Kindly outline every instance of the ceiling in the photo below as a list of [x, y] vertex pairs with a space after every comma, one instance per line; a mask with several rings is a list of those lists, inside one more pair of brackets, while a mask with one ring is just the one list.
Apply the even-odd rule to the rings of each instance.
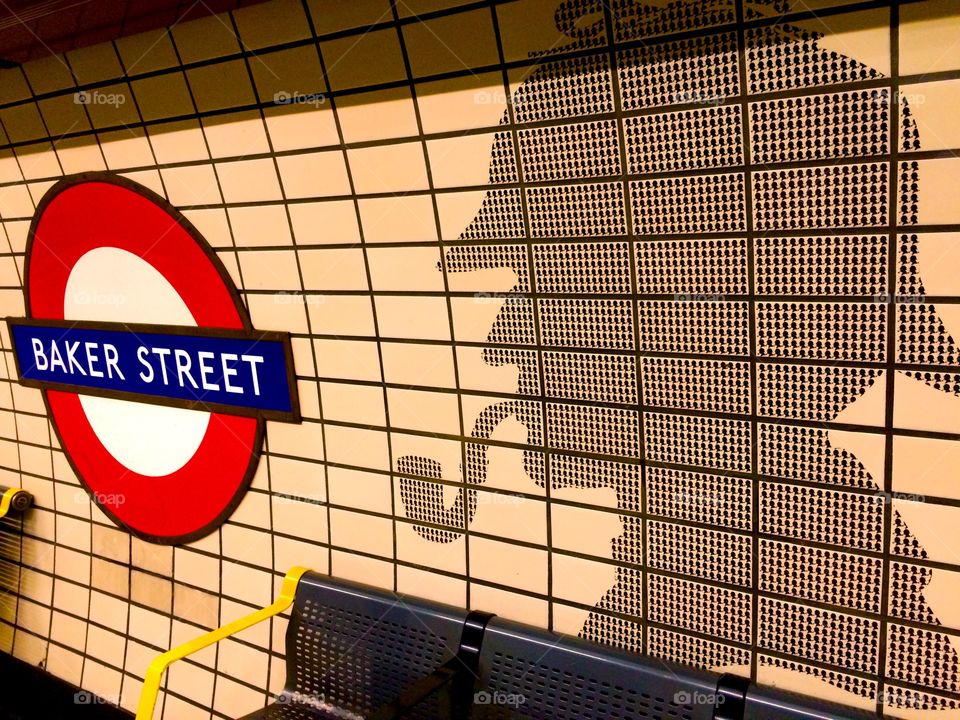
[[181, 21], [218, 13], [257, 3], [262, 0], [48, 0], [41, 2], [33, 0], [0, 0], [0, 66], [11, 66], [31, 60], [153, 29], [168, 26]]

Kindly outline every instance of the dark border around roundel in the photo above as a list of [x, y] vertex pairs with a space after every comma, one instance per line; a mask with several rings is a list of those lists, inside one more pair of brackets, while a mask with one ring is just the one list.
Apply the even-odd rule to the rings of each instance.
[[[150, 189], [133, 181], [109, 172], [95, 171], [65, 176], [47, 191], [38, 204], [29, 228], [25, 252], [23, 292], [24, 296], [26, 317], [32, 318], [30, 304], [29, 284], [30, 280], [30, 262], [37, 224], [48, 206], [59, 194], [74, 186], [94, 182], [98, 182], [115, 185], [139, 194], [165, 211], [187, 232], [207, 256], [220, 276], [233, 300], [245, 332], [253, 332], [253, 327], [238, 290], [219, 258], [202, 235], [182, 213], [164, 198]], [[66, 449], [65, 445], [49, 404], [46, 391], [41, 391], [48, 417], [69, 465], [93, 503], [118, 526], [126, 530], [136, 537], [158, 545], [177, 545], [188, 544], [207, 536], [219, 528], [235, 511], [247, 493], [260, 461], [265, 435], [265, 422], [263, 418], [256, 418], [256, 430], [249, 464], [234, 496], [221, 513], [205, 526], [190, 533], [177, 536], [154, 536], [130, 527], [99, 502], [94, 492], [90, 490]]]

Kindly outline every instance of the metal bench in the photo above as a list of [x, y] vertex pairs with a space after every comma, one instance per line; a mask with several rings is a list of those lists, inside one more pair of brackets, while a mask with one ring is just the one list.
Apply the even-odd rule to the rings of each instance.
[[173, 662], [293, 607], [286, 634], [287, 674], [284, 690], [275, 702], [246, 716], [241, 720], [324, 720], [335, 718], [374, 720], [579, 720], [587, 717], [599, 720], [849, 720], [874, 716], [752, 684], [744, 678], [710, 673], [604, 647], [480, 613], [424, 601], [294, 568], [286, 577], [276, 603], [161, 655], [151, 664], [146, 677], [136, 720], [151, 720], [163, 672]]

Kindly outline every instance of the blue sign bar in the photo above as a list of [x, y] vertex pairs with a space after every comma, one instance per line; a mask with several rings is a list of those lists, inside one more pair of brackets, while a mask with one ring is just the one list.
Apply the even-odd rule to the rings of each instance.
[[215, 329], [136, 326], [109, 323], [8, 320], [22, 383], [32, 386], [185, 407], [292, 420], [299, 420], [289, 338], [285, 334], [219, 330]]

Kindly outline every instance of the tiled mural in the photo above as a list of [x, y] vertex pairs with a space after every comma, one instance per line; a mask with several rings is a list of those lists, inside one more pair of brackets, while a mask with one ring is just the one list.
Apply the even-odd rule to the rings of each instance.
[[[442, 0], [274, 1], [0, 71], [0, 296], [4, 316], [24, 316], [24, 258], [31, 220], [43, 195], [65, 174], [116, 172], [169, 200], [209, 243], [235, 283], [257, 329], [291, 332], [302, 424], [267, 423], [261, 462], [239, 507], [217, 531], [186, 545], [151, 544], [116, 526], [82, 488], [52, 428], [41, 393], [18, 383], [5, 327], [0, 484], [24, 486], [38, 498], [22, 525], [3, 526], [2, 649], [130, 709], [135, 706], [144, 670], [156, 653], [270, 601], [285, 569], [296, 564], [411, 594], [479, 609], [668, 660], [729, 672], [898, 718], [960, 718], [960, 247], [960, 124], [960, 7], [948, 0], [901, 3], [839, 0], [521, 0], [501, 3]], [[234, 717], [260, 706], [283, 685], [283, 622], [253, 629], [171, 669], [162, 705], [165, 718]], [[100, 267], [97, 281], [116, 289], [77, 300], [73, 318], [143, 321], [144, 289], [115, 267]], [[157, 440], [135, 423], [131, 434]]]

